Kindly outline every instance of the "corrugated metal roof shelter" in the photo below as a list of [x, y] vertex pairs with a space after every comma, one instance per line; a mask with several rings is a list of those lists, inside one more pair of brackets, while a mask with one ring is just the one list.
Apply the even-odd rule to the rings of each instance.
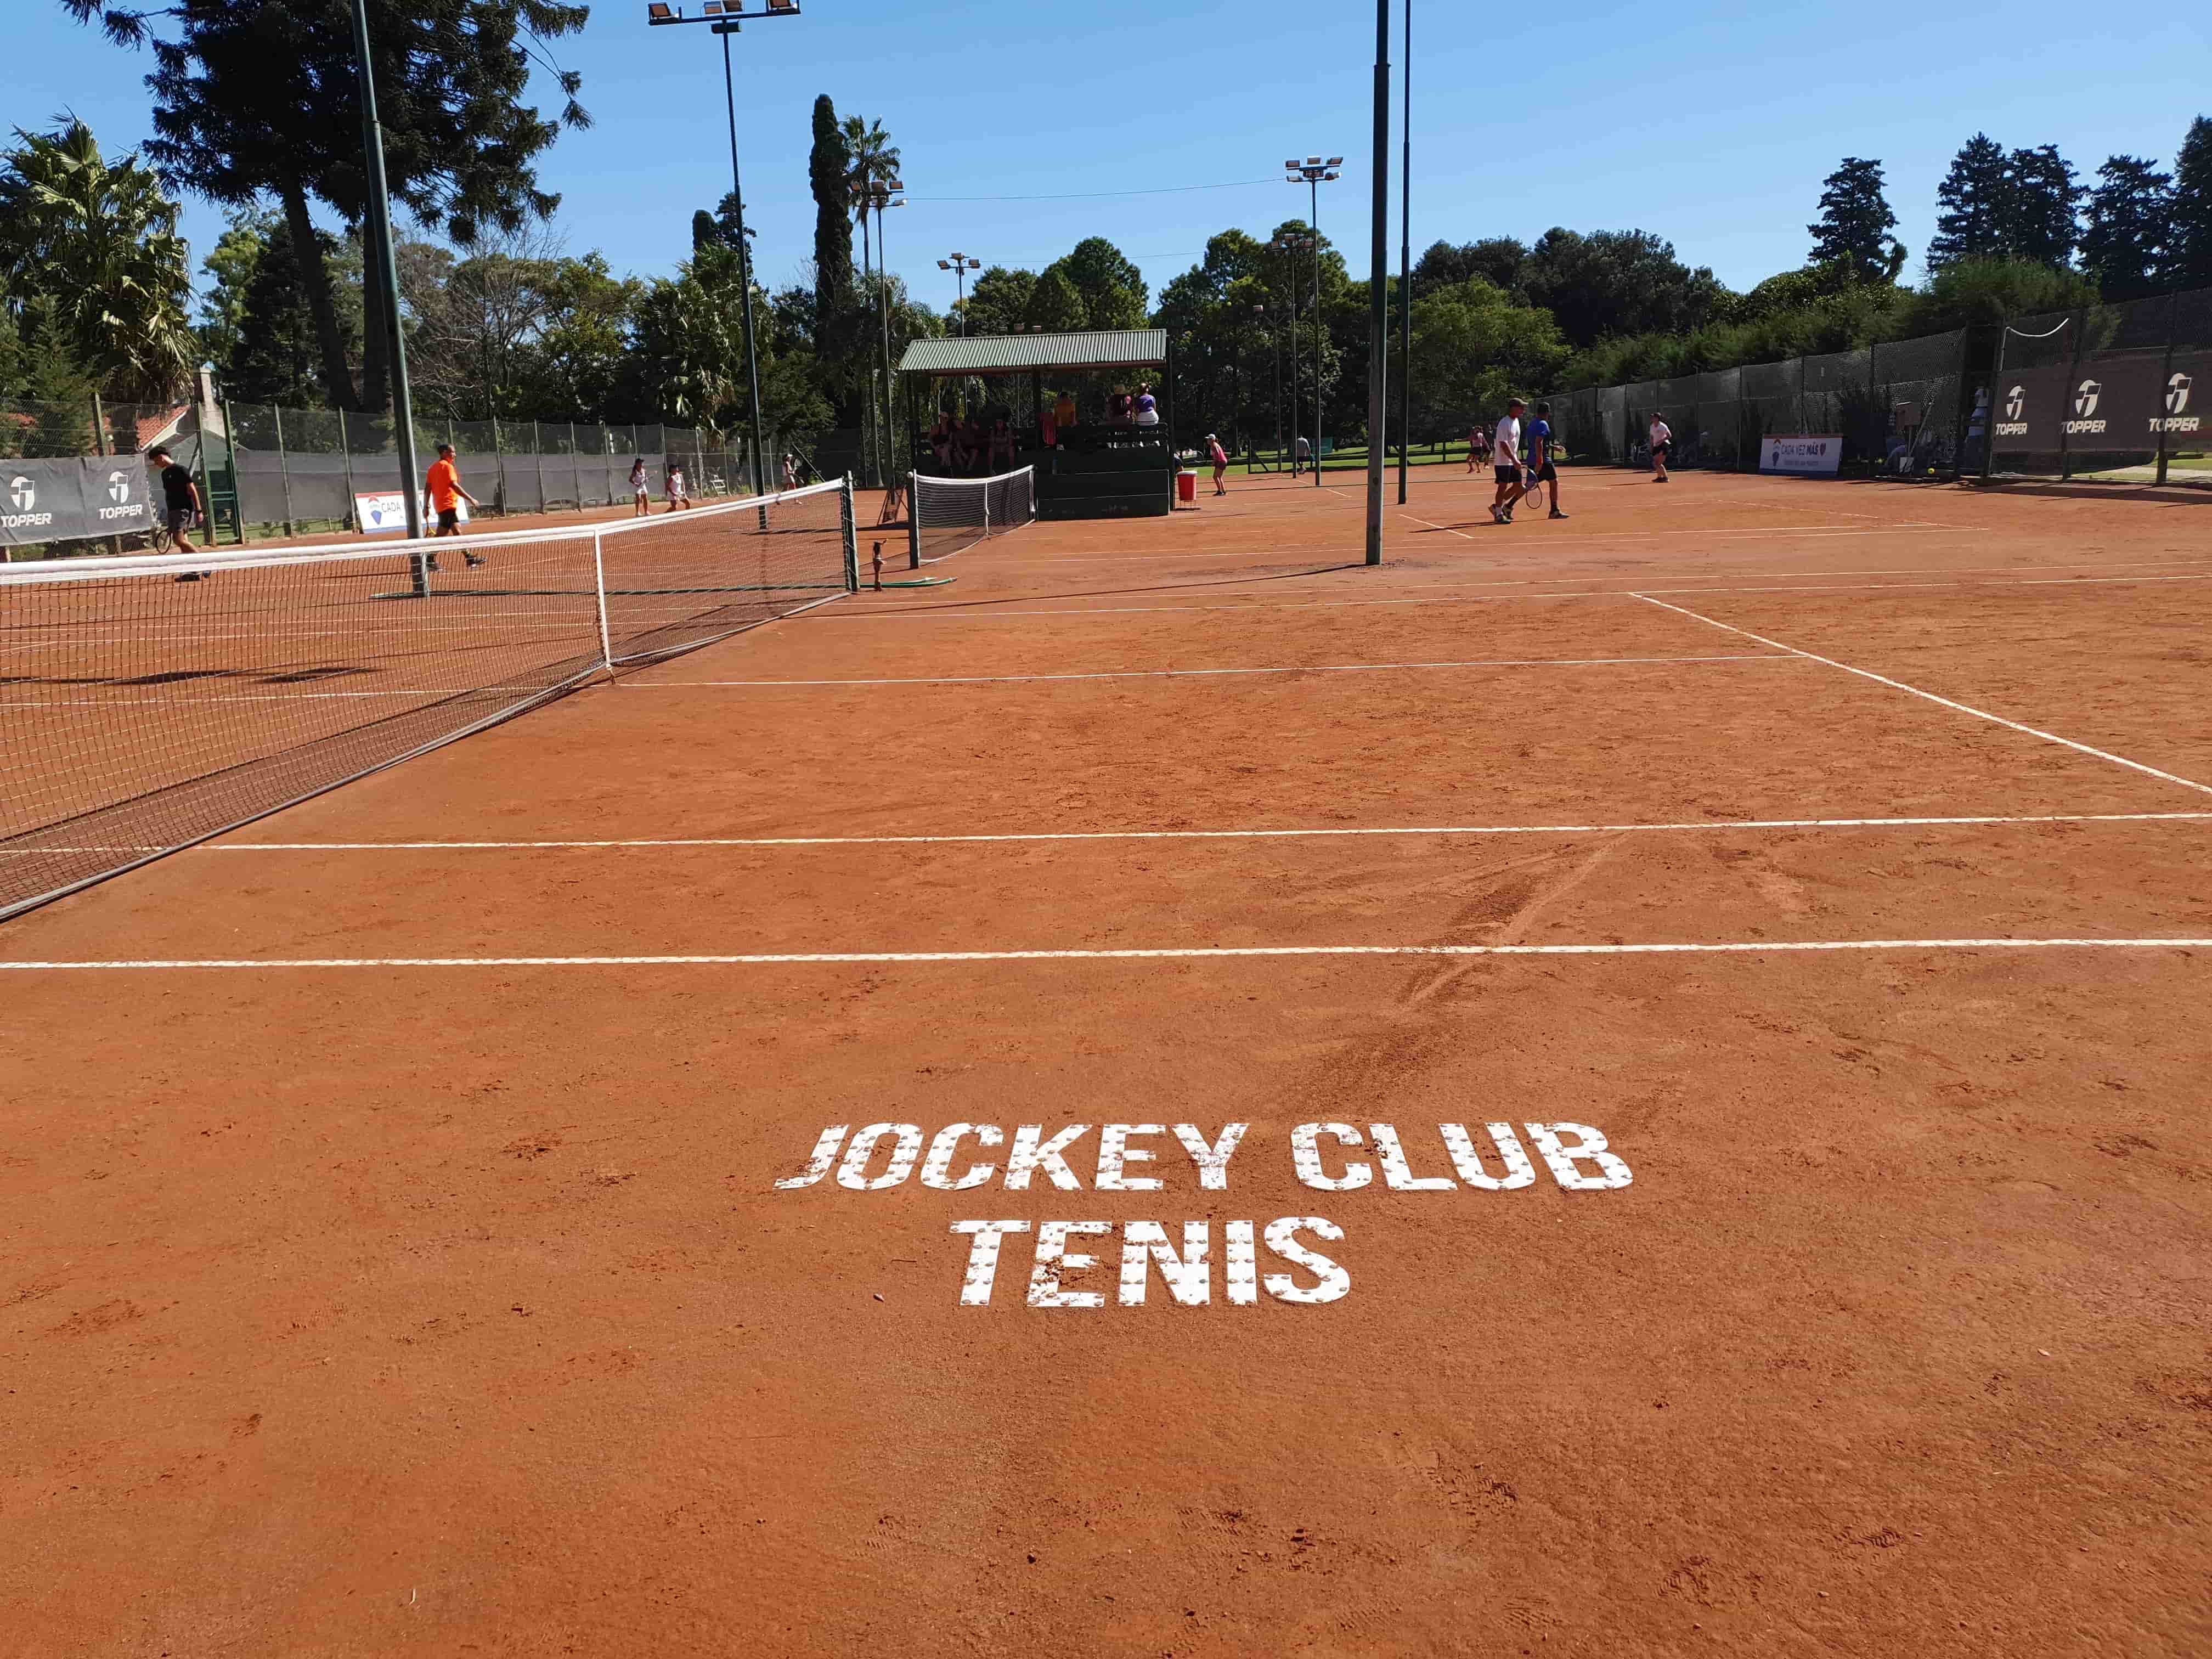
[[1160, 328], [983, 337], [917, 339], [908, 344], [899, 364], [899, 374], [938, 376], [989, 375], [1053, 368], [1103, 369], [1158, 366], [1168, 361], [1167, 332]]

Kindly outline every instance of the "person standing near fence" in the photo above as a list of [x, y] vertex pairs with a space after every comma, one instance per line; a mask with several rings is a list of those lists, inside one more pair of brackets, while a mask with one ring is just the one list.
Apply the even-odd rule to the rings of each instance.
[[[465, 500], [472, 508], [482, 505], [461, 486], [453, 445], [443, 442], [437, 447], [438, 459], [428, 471], [425, 486], [437, 519], [435, 537], [460, 536], [459, 504]], [[465, 564], [478, 568], [487, 562], [483, 557], [465, 551]], [[426, 561], [426, 568], [433, 571], [440, 568], [434, 554]]]
[[1648, 437], [1650, 455], [1655, 475], [1654, 483], [1663, 483], [1668, 482], [1667, 462], [1668, 450], [1671, 444], [1671, 430], [1660, 414], [1655, 411], [1649, 426]]
[[650, 488], [647, 470], [641, 457], [636, 457], [629, 474], [629, 480], [634, 499], [634, 517], [646, 517], [650, 515]]

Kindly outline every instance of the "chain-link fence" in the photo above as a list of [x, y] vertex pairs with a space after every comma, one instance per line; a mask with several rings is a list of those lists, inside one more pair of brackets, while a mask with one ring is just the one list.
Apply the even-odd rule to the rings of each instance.
[[2115, 483], [2212, 484], [2212, 447], [2203, 406], [2212, 387], [2212, 289], [2012, 319], [2003, 329], [1990, 383], [1995, 407], [1990, 441], [1979, 471], [1992, 477], [2083, 479]]
[[[213, 541], [222, 544], [358, 528], [361, 498], [403, 494], [396, 422], [388, 416], [226, 403], [149, 406], [109, 404], [90, 397], [68, 401], [0, 401], [0, 460], [140, 456], [166, 447], [201, 483]], [[633, 466], [642, 460], [654, 499], [666, 495], [671, 468], [678, 469], [694, 501], [751, 493], [753, 474], [750, 440], [663, 425], [507, 421], [415, 422], [416, 467], [426, 471], [441, 443], [453, 444], [464, 488], [492, 515], [585, 510], [629, 501]], [[16, 557], [112, 550], [95, 526], [54, 522], [33, 541], [27, 531], [16, 538]], [[769, 440], [767, 487], [779, 488], [778, 446]]]
[[1754, 471], [1760, 465], [1762, 441], [1771, 434], [1832, 434], [1840, 439], [1843, 464], [1856, 470], [1920, 477], [1956, 470], [1964, 433], [1961, 392], [1970, 371], [1968, 331], [1960, 330], [1909, 341], [1620, 386], [1583, 389], [1553, 396], [1553, 426], [1577, 459], [1619, 465], [1643, 465], [1649, 459], [1648, 435], [1655, 418], [1664, 422], [1671, 434], [1670, 465]]
[[2008, 323], [1664, 380], [1554, 394], [1553, 423], [1576, 459], [1620, 465], [1645, 465], [1651, 421], [1663, 420], [1671, 432], [1670, 465], [1757, 471], [1770, 435], [1832, 439], [1840, 471], [1864, 476], [2091, 479], [2115, 483], [2212, 483], [2212, 450], [2204, 407], [2212, 387], [2212, 289], [2010, 319]]

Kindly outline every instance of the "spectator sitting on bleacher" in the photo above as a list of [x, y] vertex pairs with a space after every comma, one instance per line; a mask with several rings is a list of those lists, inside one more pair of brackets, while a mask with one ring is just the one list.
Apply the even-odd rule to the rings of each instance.
[[927, 441], [941, 471], [949, 471], [952, 465], [955, 429], [951, 412], [940, 410], [927, 435]]
[[1151, 392], [1148, 385], [1140, 384], [1134, 403], [1134, 424], [1139, 428], [1156, 428], [1159, 422], [1156, 400]]
[[1127, 428], [1132, 423], [1132, 399], [1127, 392], [1117, 388], [1109, 397], [1108, 402], [1108, 420], [1109, 425], [1117, 428]]
[[1013, 470], [1017, 435], [1009, 420], [1002, 412], [994, 422], [988, 434], [989, 470], [994, 473]]
[[1060, 394], [1053, 410], [1055, 429], [1058, 434], [1064, 434], [1079, 424], [1077, 406], [1072, 392], [1063, 390]]

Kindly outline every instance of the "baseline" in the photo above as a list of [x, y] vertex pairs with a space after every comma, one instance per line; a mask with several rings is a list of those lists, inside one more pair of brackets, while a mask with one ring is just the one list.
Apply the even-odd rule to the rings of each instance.
[[579, 957], [236, 958], [112, 960], [0, 961], [0, 971], [122, 971], [382, 969], [861, 964], [1290, 957], [1573, 957], [1918, 951], [1925, 951], [2085, 949], [2189, 951], [2212, 949], [2212, 938], [1957, 939], [1523, 945], [1417, 945], [1081, 949], [1019, 951], [837, 952]]

